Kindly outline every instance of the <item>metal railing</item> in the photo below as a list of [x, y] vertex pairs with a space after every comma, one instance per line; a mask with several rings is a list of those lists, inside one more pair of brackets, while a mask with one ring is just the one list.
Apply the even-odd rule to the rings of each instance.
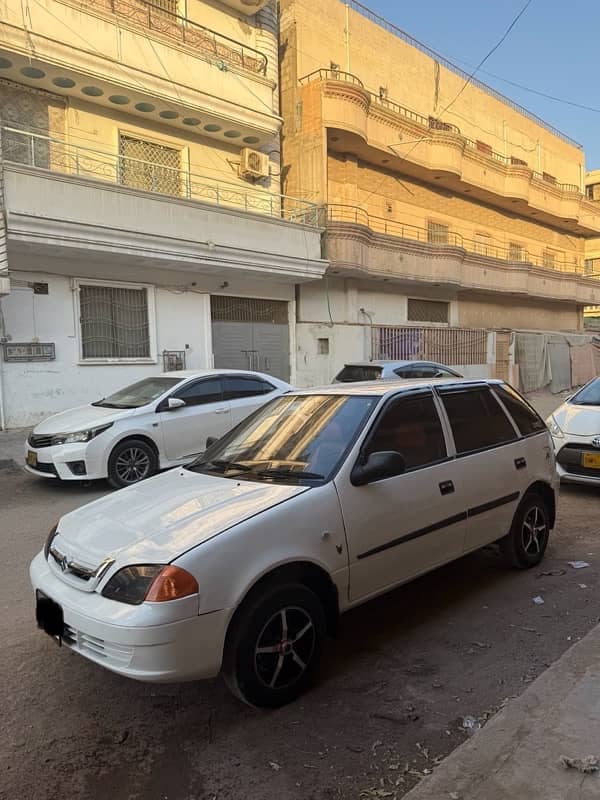
[[298, 79], [300, 84], [310, 83], [316, 80], [322, 81], [325, 80], [336, 80], [354, 85], [364, 89], [364, 84], [358, 77], [351, 73], [336, 69], [318, 69]]
[[2, 161], [84, 178], [100, 180], [141, 191], [161, 194], [278, 218], [312, 227], [319, 227], [322, 223], [320, 207], [313, 203], [262, 190], [246, 189], [233, 183], [195, 174], [188, 170], [175, 168], [142, 160], [71, 144], [46, 136], [9, 127], [2, 127]]
[[327, 223], [347, 223], [360, 225], [372, 231], [412, 242], [416, 242], [438, 248], [458, 248], [481, 257], [512, 263], [522, 263], [551, 271], [580, 275], [593, 278], [600, 278], [600, 273], [590, 272], [578, 257], [576, 261], [559, 260], [555, 257], [552, 263], [543, 254], [535, 255], [523, 248], [518, 254], [519, 258], [515, 259], [515, 249], [494, 242], [492, 238], [488, 241], [474, 240], [452, 231], [445, 232], [443, 236], [424, 228], [415, 225], [373, 215], [358, 207], [345, 205], [329, 205], [327, 211]]
[[371, 330], [372, 353], [374, 359], [409, 360], [427, 360], [450, 365], [460, 366], [486, 364], [487, 360], [487, 352], [488, 332], [484, 330], [447, 327], [388, 326], [374, 326]]
[[75, 5], [83, 10], [108, 11], [130, 23], [167, 37], [183, 45], [191, 47], [216, 60], [254, 73], [265, 74], [267, 67], [267, 57], [259, 51], [214, 31], [151, 2], [141, 0], [64, 0], [70, 5]]

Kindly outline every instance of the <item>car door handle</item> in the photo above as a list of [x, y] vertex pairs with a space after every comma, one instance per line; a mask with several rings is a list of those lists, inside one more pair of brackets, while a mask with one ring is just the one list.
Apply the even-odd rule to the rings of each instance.
[[455, 489], [453, 481], [449, 480], [445, 481], [439, 483], [440, 494], [444, 495], [454, 493]]
[[213, 412], [216, 414], [221, 414], [226, 413], [230, 410], [226, 407], [221, 408], [217, 409]]
[[527, 463], [525, 458], [521, 457], [516, 459], [515, 459], [514, 463], [517, 470], [519, 470], [523, 469], [527, 467]]

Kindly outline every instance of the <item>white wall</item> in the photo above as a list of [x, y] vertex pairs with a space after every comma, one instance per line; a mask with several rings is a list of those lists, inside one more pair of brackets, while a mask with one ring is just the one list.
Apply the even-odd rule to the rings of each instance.
[[[128, 383], [145, 376], [162, 372], [162, 358], [151, 364], [112, 364], [93, 365], [79, 364], [79, 336], [74, 304], [74, 297], [69, 278], [40, 273], [11, 272], [11, 294], [0, 300], [4, 324], [2, 335], [15, 342], [29, 342], [36, 339], [43, 342], [54, 342], [56, 346], [56, 361], [41, 363], [2, 363], [6, 424], [8, 428], [31, 425], [51, 414], [101, 397]], [[211, 366], [210, 313], [209, 295], [190, 292], [174, 292], [159, 288], [155, 292], [156, 351], [159, 355], [164, 349], [184, 350], [187, 343], [186, 367], [191, 368], [205, 368]], [[37, 281], [49, 283], [49, 295], [34, 295], [31, 288], [19, 287], [19, 281]]]

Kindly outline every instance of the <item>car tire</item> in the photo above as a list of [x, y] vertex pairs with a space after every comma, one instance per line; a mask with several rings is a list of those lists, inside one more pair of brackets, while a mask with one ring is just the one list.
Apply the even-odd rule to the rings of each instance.
[[499, 541], [500, 551], [505, 561], [509, 566], [519, 569], [527, 569], [538, 565], [543, 558], [548, 542], [550, 530], [550, 513], [546, 501], [536, 493], [531, 493], [526, 495], [516, 512], [509, 534]]
[[301, 583], [272, 586], [248, 598], [236, 614], [227, 636], [222, 674], [231, 692], [250, 706], [262, 708], [276, 708], [291, 702], [307, 688], [314, 678], [321, 656], [326, 635], [326, 621], [323, 606], [317, 595]]
[[158, 470], [158, 460], [156, 452], [149, 443], [141, 439], [130, 438], [119, 442], [112, 451], [108, 460], [107, 479], [112, 488], [123, 488], [150, 477]]

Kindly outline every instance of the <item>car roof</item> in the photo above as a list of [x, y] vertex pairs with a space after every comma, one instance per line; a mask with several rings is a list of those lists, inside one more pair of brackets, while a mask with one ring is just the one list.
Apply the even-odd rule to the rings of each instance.
[[400, 367], [415, 364], [428, 364], [445, 367], [446, 365], [429, 360], [423, 359], [397, 360], [382, 360], [364, 361], [358, 361], [346, 362], [344, 366], [347, 367], [370, 367], [368, 366], [383, 367], [389, 366], [396, 367]]
[[228, 374], [256, 376], [270, 380], [280, 380], [269, 375], [255, 371], [251, 371], [239, 369], [228, 369], [210, 368], [212, 369], [188, 370], [180, 370], [161, 373], [158, 377], [176, 378], [182, 380], [198, 377], [208, 377], [217, 375]]
[[351, 382], [304, 389], [295, 389], [289, 394], [300, 395], [341, 395], [364, 396], [382, 396], [400, 391], [405, 391], [442, 385], [459, 386], [495, 385], [502, 384], [502, 380], [485, 378], [473, 379], [467, 379], [457, 378], [388, 380], [384, 381], [363, 382]]

